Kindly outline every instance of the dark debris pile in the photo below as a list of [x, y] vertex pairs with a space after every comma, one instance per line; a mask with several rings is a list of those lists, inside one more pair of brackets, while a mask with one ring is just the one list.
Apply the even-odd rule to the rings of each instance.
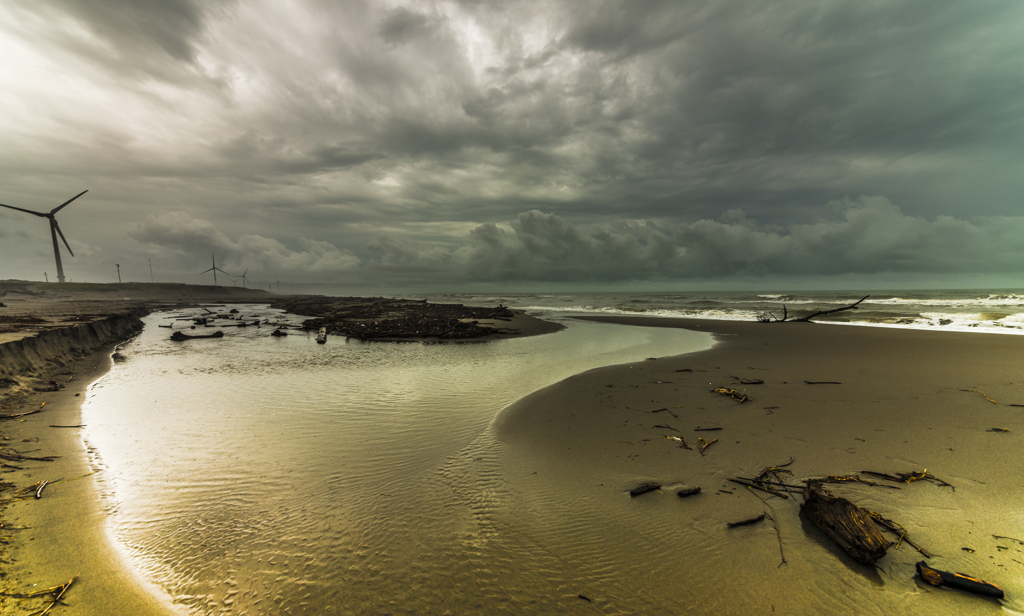
[[326, 328], [328, 332], [362, 340], [417, 338], [460, 339], [480, 338], [503, 330], [482, 326], [475, 320], [482, 319], [510, 320], [515, 314], [508, 307], [473, 307], [460, 304], [431, 304], [425, 301], [378, 298], [354, 298], [306, 297], [284, 299], [274, 302], [272, 306], [296, 314], [313, 317], [302, 324], [305, 329]]

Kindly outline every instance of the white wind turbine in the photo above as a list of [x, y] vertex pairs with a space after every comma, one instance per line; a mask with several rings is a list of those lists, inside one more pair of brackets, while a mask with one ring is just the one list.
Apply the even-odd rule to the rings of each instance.
[[60, 283], [64, 283], [65, 280], [57, 238], [58, 233], [72, 257], [74, 255], [55, 218], [56, 213], [89, 190], [85, 190], [47, 213], [39, 212], [2, 204], [0, 206], [24, 212], [49, 219], [49, 221], [56, 263], [58, 279]]
[[221, 269], [216, 266], [215, 261], [215, 256], [211, 255], [213, 267], [200, 273], [200, 275], [213, 271], [214, 281], [215, 285], [217, 285], [216, 274], [219, 271], [226, 275], [230, 278], [230, 274]]

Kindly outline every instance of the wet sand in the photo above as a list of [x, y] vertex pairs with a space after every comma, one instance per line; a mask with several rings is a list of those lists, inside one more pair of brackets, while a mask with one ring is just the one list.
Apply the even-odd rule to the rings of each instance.
[[[714, 333], [719, 343], [709, 351], [593, 370], [532, 394], [503, 412], [494, 423], [513, 507], [505, 523], [542, 543], [560, 558], [579, 561], [581, 570], [593, 567], [596, 584], [578, 591], [608, 613], [670, 609], [695, 613], [880, 614], [992, 613], [998, 603], [961, 592], [927, 586], [915, 576], [914, 564], [923, 557], [904, 543], [870, 568], [856, 563], [799, 513], [800, 496], [784, 500], [744, 489], [726, 478], [755, 476], [760, 469], [793, 460], [791, 480], [874, 471], [892, 474], [924, 470], [954, 485], [956, 490], [919, 481], [896, 490], [853, 484], [828, 485], [832, 492], [902, 524], [936, 568], [966, 573], [1000, 585], [1006, 593], [1005, 607], [1024, 610], [1024, 544], [992, 535], [1024, 539], [1024, 508], [1020, 507], [1024, 414], [1024, 337], [1009, 335], [952, 333], [801, 323], [767, 324], [683, 319], [594, 317], [590, 320], [649, 327], [679, 327]], [[772, 521], [731, 530], [726, 525], [764, 512], [777, 519], [783, 552]], [[627, 490], [643, 482], [664, 483], [664, 489], [631, 499]], [[717, 387], [737, 388], [751, 398], [744, 404], [710, 391]], [[677, 489], [701, 487], [699, 496], [679, 499]], [[719, 440], [699, 454], [698, 438]], [[692, 449], [684, 450], [666, 436], [682, 437]], [[764, 380], [763, 384], [742, 385], [739, 380]], [[588, 542], [604, 546], [589, 551], [581, 547]]]
[[[5, 451], [15, 450], [29, 456], [61, 456], [52, 462], [6, 462], [24, 469], [2, 476], [20, 488], [45, 480], [50, 481], [39, 500], [31, 497], [10, 503], [3, 511], [4, 528], [23, 529], [3, 533], [15, 536], [6, 555], [4, 592], [25, 592], [64, 583], [76, 576], [80, 576], [68, 593], [67, 602], [80, 614], [123, 614], [158, 615], [183, 613], [171, 605], [166, 594], [139, 578], [107, 537], [109, 509], [117, 504], [100, 501], [93, 465], [77, 428], [57, 428], [51, 426], [80, 426], [81, 407], [89, 385], [110, 369], [112, 346], [64, 367], [77, 375], [65, 388], [57, 392], [33, 394], [6, 412], [23, 412], [36, 409], [45, 401], [44, 411], [18, 420], [4, 422]], [[45, 606], [43, 599], [2, 598], [0, 609], [5, 614], [29, 614]], [[8, 491], [4, 498], [19, 498]]]

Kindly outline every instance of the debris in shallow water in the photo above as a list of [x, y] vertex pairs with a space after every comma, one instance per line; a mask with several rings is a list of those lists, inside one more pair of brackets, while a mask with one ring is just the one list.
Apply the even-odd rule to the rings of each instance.
[[637, 486], [630, 490], [630, 496], [634, 497], [653, 491], [660, 489], [663, 485], [659, 483], [652, 483], [644, 483]]
[[652, 427], [656, 428], [667, 429], [679, 432], [679, 430], [671, 426], [664, 424], [659, 424]]
[[804, 381], [805, 383], [810, 385], [825, 384], [842, 384], [841, 382], [823, 381]]
[[1009, 432], [1009, 430], [1008, 429], [1000, 428], [991, 428], [988, 430], [989, 432], [1002, 433]]
[[694, 431], [718, 431], [722, 430], [722, 427], [702, 428], [699, 427], [694, 429]]
[[697, 487], [689, 489], [682, 489], [677, 492], [677, 497], [683, 498], [699, 494], [701, 491], [701, 487]]
[[947, 572], [931, 568], [923, 561], [919, 561], [916, 565], [917, 572], [925, 582], [935, 586], [948, 586], [969, 592], [999, 599], [1004, 598], [1004, 593], [998, 586], [964, 574]]
[[584, 600], [588, 602], [592, 602], [592, 600], [588, 597], [582, 594], [578, 594], [578, 596], [577, 597], [582, 600]]

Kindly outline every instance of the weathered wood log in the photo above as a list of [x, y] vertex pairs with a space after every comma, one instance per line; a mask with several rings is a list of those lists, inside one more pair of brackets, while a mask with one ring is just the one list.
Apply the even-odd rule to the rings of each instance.
[[826, 493], [820, 481], [810, 480], [807, 485], [804, 495], [805, 500], [801, 507], [802, 513], [835, 542], [840, 547], [860, 564], [871, 565], [886, 554], [888, 544], [868, 512], [844, 498], [839, 498]]
[[183, 333], [179, 330], [174, 332], [169, 339], [176, 341], [181, 341], [193, 339], [219, 338], [225, 336], [222, 330], [209, 335], [188, 335]]
[[917, 571], [924, 581], [935, 586], [940, 586], [944, 585], [981, 595], [1002, 599], [1004, 595], [1003, 591], [996, 585], [963, 574], [947, 572], [931, 568], [923, 561], [919, 561], [916, 565]]
[[701, 491], [701, 487], [697, 487], [693, 488], [687, 489], [682, 489], [677, 492], [677, 496], [680, 498], [683, 498], [699, 494]]
[[657, 490], [661, 488], [662, 484], [649, 482], [638, 485], [630, 490], [630, 496], [635, 497], [646, 493]]
[[775, 315], [767, 311], [757, 316], [757, 321], [762, 323], [777, 322], [811, 322], [812, 319], [822, 316], [848, 310], [854, 310], [858, 309], [858, 305], [870, 296], [867, 295], [862, 298], [853, 304], [838, 308], [829, 310], [819, 311], [803, 317], [790, 319], [785, 304], [783, 304], [784, 311], [784, 315], [782, 319], [775, 317]]

